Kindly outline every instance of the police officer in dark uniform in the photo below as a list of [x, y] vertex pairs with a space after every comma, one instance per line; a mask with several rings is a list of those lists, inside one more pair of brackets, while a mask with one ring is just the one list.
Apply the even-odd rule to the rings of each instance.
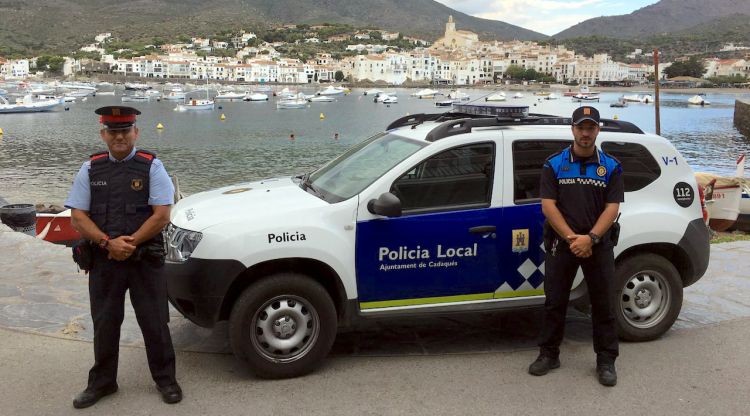
[[162, 273], [164, 253], [161, 231], [169, 221], [171, 205], [174, 201], [174, 188], [160, 160], [152, 153], [135, 149], [139, 131], [135, 124], [139, 111], [130, 107], [112, 106], [99, 108], [95, 111], [103, 125], [100, 134], [109, 150], [94, 154], [83, 165], [75, 178], [72, 190], [65, 204], [72, 209], [72, 224], [88, 242], [92, 259], [89, 281], [91, 311], [94, 327], [94, 348], [95, 362], [89, 373], [87, 388], [75, 397], [73, 404], [77, 409], [94, 405], [100, 398], [118, 391], [117, 376], [120, 329], [124, 316], [125, 292], [129, 290], [132, 305], [145, 342], [148, 362], [152, 377], [165, 402], [176, 403], [182, 399], [182, 391], [175, 378], [175, 356], [167, 322], [169, 318], [165, 278]]
[[616, 159], [597, 148], [594, 143], [600, 130], [598, 110], [585, 106], [575, 110], [572, 116], [572, 131], [575, 141], [570, 147], [548, 158], [544, 165], [540, 189], [543, 212], [546, 218], [545, 227], [552, 226], [547, 230], [544, 291], [546, 296], [543, 327], [540, 337], [540, 355], [529, 367], [529, 374], [540, 376], [560, 366], [559, 347], [563, 338], [566, 312], [572, 284], [579, 266], [582, 268], [592, 307], [594, 349], [597, 355], [597, 373], [600, 384], [613, 387], [618, 381], [614, 362], [618, 354], [618, 343], [613, 305], [614, 255], [610, 229], [617, 217], [620, 203], [625, 200], [621, 165]]

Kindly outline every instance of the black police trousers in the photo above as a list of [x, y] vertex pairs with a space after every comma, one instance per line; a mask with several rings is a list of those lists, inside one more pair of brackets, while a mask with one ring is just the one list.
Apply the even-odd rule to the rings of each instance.
[[107, 259], [106, 252], [96, 248], [94, 264], [89, 276], [89, 288], [91, 311], [94, 328], [94, 350], [95, 362], [89, 373], [88, 389], [102, 389], [116, 384], [118, 364], [120, 331], [124, 316], [125, 293], [129, 289], [131, 302], [144, 339], [148, 363], [153, 380], [160, 386], [166, 386], [175, 383], [175, 356], [168, 326], [168, 308], [166, 279], [163, 274], [163, 266], [155, 267], [146, 261], [135, 261], [131, 260], [119, 261]]
[[544, 320], [539, 342], [540, 354], [555, 358], [559, 356], [559, 348], [564, 336], [565, 320], [572, 284], [579, 266], [582, 268], [591, 304], [594, 348], [597, 355], [597, 364], [613, 364], [619, 353], [615, 317], [613, 307], [614, 258], [612, 245], [607, 241], [594, 246], [592, 255], [587, 258], [576, 257], [569, 249], [567, 242], [558, 238], [556, 241], [557, 247], [546, 251], [544, 287], [545, 295]]

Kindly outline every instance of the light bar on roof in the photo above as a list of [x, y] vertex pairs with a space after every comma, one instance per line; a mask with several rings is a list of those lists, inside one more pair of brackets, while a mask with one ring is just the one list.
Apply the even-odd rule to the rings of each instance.
[[453, 104], [453, 112], [462, 113], [480, 116], [489, 116], [507, 118], [524, 118], [529, 116], [529, 106], [502, 106], [487, 104]]

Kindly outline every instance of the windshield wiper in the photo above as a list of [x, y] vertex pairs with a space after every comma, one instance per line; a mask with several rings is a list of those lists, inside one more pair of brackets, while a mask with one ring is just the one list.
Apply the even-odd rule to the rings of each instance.
[[325, 200], [323, 193], [310, 181], [310, 173], [306, 173], [301, 177], [302, 189], [307, 191], [308, 189], [312, 191], [312, 193], [320, 198], [320, 199]]

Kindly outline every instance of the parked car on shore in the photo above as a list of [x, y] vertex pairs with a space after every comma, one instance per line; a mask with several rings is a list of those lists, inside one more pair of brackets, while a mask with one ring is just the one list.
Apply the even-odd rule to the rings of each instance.
[[[383, 131], [360, 143], [312, 173], [227, 186], [189, 196], [176, 205], [166, 232], [168, 289], [171, 303], [191, 321], [206, 328], [228, 319], [232, 351], [259, 376], [273, 378], [300, 376], [315, 369], [329, 352], [339, 327], [356, 325], [364, 320], [432, 314], [471, 313], [543, 306], [545, 251], [542, 242], [543, 218], [539, 196], [540, 175], [545, 158], [572, 144], [570, 118], [528, 114], [528, 108], [459, 104], [449, 113], [408, 115], [395, 121]], [[621, 161], [624, 169], [625, 201], [621, 206], [621, 235], [616, 249], [616, 315], [619, 334], [624, 340], [641, 341], [656, 339], [671, 327], [681, 310], [683, 288], [695, 283], [706, 271], [709, 257], [709, 235], [695, 178], [687, 162], [668, 140], [622, 120], [603, 120], [598, 145]], [[582, 304], [589, 302], [581, 272], [575, 281], [570, 301]]]

